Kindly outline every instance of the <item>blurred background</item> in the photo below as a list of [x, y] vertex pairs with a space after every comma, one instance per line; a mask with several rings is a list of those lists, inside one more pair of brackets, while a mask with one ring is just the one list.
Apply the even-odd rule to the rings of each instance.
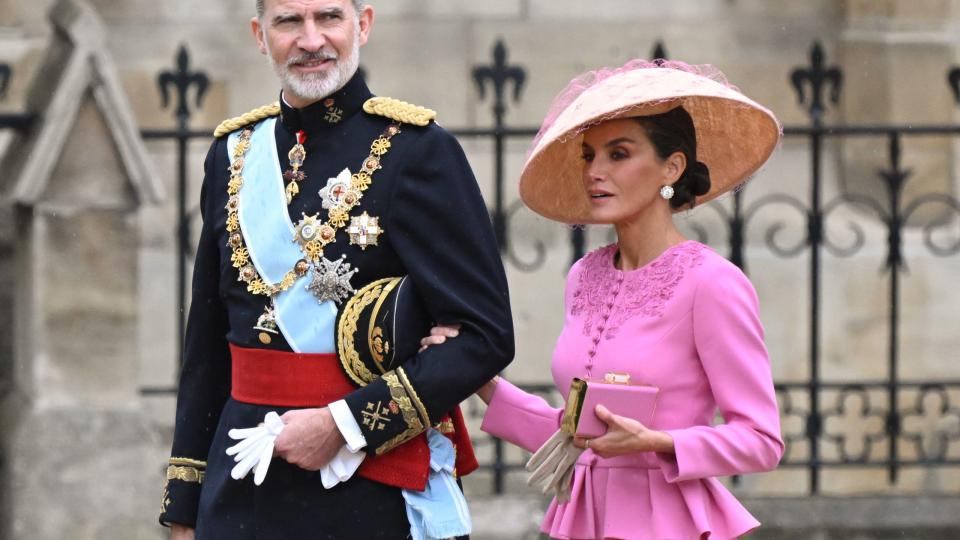
[[[677, 217], [685, 233], [710, 245], [745, 269], [758, 290], [788, 450], [778, 471], [725, 480], [765, 526], [754, 538], [960, 538], [960, 120], [960, 0], [590, 0], [373, 0], [377, 20], [360, 62], [372, 91], [436, 109], [439, 123], [460, 137], [488, 203], [510, 283], [518, 350], [505, 376], [557, 402], [548, 371], [553, 345], [562, 323], [565, 270], [583, 253], [613, 241], [610, 229], [574, 229], [541, 219], [520, 204], [515, 184], [527, 148], [553, 96], [579, 72], [640, 57], [660, 57], [716, 66], [749, 96], [772, 109], [784, 124], [784, 141], [770, 162], [741, 191]], [[0, 379], [2, 431], [0, 469], [0, 538], [163, 538], [156, 521], [172, 428], [182, 323], [199, 220], [198, 202], [203, 160], [218, 122], [277, 99], [279, 86], [248, 30], [254, 0], [0, 0]], [[465, 479], [478, 539], [538, 538], [537, 526], [548, 501], [526, 488], [522, 452], [473, 431], [483, 468]], [[474, 399], [467, 404], [476, 426], [483, 407]]]

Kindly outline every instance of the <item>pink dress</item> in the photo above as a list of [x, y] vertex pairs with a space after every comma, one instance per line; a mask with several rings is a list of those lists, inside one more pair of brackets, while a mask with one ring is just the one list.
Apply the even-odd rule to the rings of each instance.
[[[542, 525], [543, 532], [560, 539], [688, 540], [738, 538], [760, 524], [715, 477], [775, 469], [783, 452], [778, 411], [754, 288], [740, 270], [711, 249], [693, 240], [671, 247], [641, 269], [623, 273], [613, 266], [616, 244], [591, 252], [575, 264], [568, 275], [565, 297], [566, 319], [553, 356], [552, 373], [557, 388], [566, 396], [572, 377], [602, 378], [606, 372], [628, 372], [634, 382], [659, 386], [660, 392], [652, 428], [669, 433], [675, 442], [675, 456], [648, 452], [603, 459], [587, 449], [575, 467], [571, 501], [562, 505], [553, 500]], [[534, 452], [558, 429], [561, 410], [549, 406], [542, 398], [524, 392], [501, 379], [485, 415], [482, 430]], [[713, 425], [717, 409], [725, 423]]]

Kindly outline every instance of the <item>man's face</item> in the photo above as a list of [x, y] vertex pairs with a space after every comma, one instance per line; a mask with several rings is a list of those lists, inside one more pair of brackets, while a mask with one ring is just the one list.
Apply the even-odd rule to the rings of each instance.
[[261, 52], [266, 55], [281, 81], [285, 99], [292, 106], [300, 108], [322, 99], [344, 86], [356, 71], [359, 64], [359, 47], [367, 42], [373, 19], [373, 9], [367, 5], [357, 14], [351, 0], [266, 0], [264, 15], [251, 20], [251, 26]]

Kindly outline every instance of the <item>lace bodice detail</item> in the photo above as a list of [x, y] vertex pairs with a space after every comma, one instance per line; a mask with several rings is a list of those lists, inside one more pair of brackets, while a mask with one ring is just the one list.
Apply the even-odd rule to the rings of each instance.
[[615, 268], [613, 259], [619, 247], [615, 244], [600, 248], [586, 255], [581, 261], [581, 268], [572, 299], [571, 315], [583, 317], [583, 333], [588, 336], [595, 334], [597, 338], [613, 339], [622, 324], [635, 317], [661, 317], [665, 306], [672, 297], [675, 288], [682, 280], [688, 269], [701, 263], [705, 245], [694, 241], [687, 241], [669, 248], [648, 264], [633, 271], [624, 272]]

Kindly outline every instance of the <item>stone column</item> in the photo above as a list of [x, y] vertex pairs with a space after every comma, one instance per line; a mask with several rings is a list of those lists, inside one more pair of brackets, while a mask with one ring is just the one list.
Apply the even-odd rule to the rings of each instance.
[[163, 456], [158, 454], [160, 434], [145, 420], [138, 391], [138, 331], [140, 204], [157, 201], [161, 193], [112, 61], [104, 50], [104, 29], [94, 11], [82, 0], [60, 0], [50, 12], [54, 37], [45, 60], [28, 93], [28, 108], [38, 119], [28, 132], [12, 141], [0, 167], [4, 172], [0, 192], [7, 216], [12, 214], [13, 352], [11, 387], [0, 408], [4, 436], [0, 489], [3, 505], [0, 533], [4, 538], [79, 539], [160, 537], [156, 520], [161, 490]]

